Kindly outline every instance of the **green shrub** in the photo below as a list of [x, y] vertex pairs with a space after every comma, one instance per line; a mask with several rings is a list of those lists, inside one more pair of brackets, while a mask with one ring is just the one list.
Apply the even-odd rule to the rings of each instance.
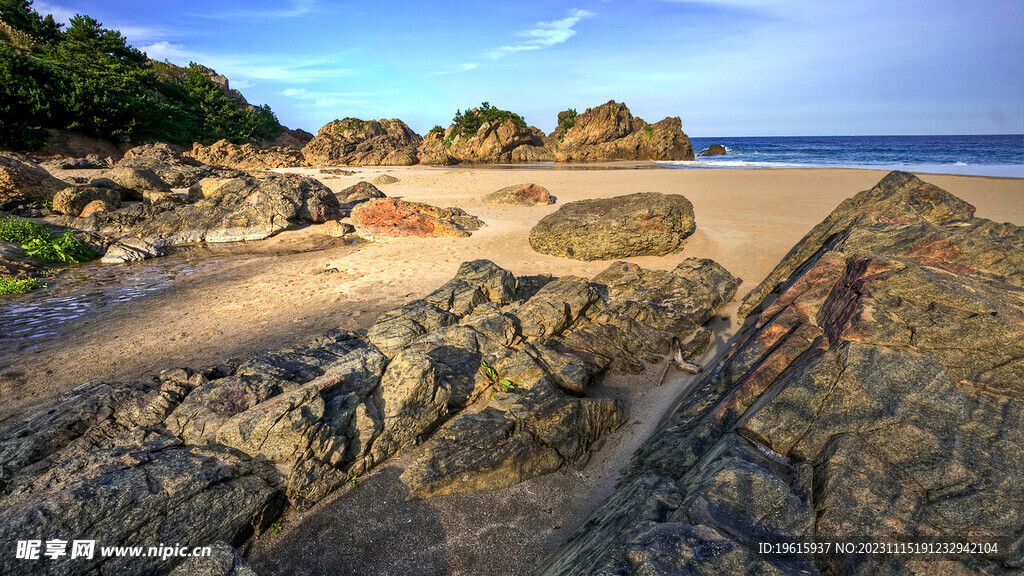
[[60, 235], [55, 235], [51, 229], [44, 225], [14, 216], [7, 216], [0, 219], [0, 241], [20, 244], [27, 254], [38, 257], [51, 262], [76, 263], [95, 259], [98, 255], [85, 245], [69, 230]]
[[19, 294], [23, 294], [41, 288], [46, 286], [34, 278], [17, 278], [5, 276], [0, 276], [0, 295]]
[[527, 127], [525, 120], [519, 115], [509, 111], [493, 107], [487, 102], [483, 102], [480, 107], [467, 110], [464, 114], [458, 111], [453, 119], [454, 130], [449, 135], [446, 145], [455, 137], [468, 138], [473, 137], [484, 123], [495, 121], [501, 122], [509, 120], [522, 129]]

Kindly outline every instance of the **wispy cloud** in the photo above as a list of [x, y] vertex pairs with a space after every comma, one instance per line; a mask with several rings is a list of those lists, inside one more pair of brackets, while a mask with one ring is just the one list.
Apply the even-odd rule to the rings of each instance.
[[214, 69], [219, 73], [228, 76], [236, 85], [240, 82], [265, 81], [299, 84], [357, 76], [360, 72], [343, 65], [343, 55], [337, 54], [312, 57], [306, 56], [301, 57], [285, 54], [216, 54], [196, 52], [169, 42], [163, 41], [139, 48], [147, 53], [150, 58], [157, 60], [167, 60], [183, 66], [190, 62], [197, 62]]
[[312, 91], [302, 88], [287, 88], [280, 93], [285, 96], [300, 101], [307, 105], [319, 108], [337, 107], [341, 106], [350, 107], [368, 106], [374, 94], [357, 92], [334, 92]]
[[445, 70], [433, 73], [432, 75], [442, 75], [463, 73], [477, 68], [481, 65], [477, 63], [468, 62], [452, 66]]
[[517, 33], [517, 36], [524, 38], [523, 41], [499, 47], [486, 53], [487, 57], [495, 60], [514, 53], [538, 50], [566, 42], [577, 33], [574, 27], [580, 20], [595, 15], [590, 11], [579, 9], [572, 9], [567, 16], [559, 20], [537, 23], [534, 28]]
[[231, 10], [220, 12], [208, 12], [195, 15], [199, 17], [215, 19], [237, 19], [241, 18], [256, 19], [287, 18], [294, 18], [304, 16], [311, 13], [317, 6], [319, 0], [292, 0], [288, 2], [282, 2], [283, 7], [268, 10], [248, 9]]

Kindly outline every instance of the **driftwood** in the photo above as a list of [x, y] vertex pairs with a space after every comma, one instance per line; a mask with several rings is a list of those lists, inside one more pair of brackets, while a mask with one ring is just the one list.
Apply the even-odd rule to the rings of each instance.
[[701, 327], [687, 343], [680, 343], [679, 338], [673, 338], [671, 352], [658, 381], [656, 385], [660, 386], [666, 378], [669, 368], [674, 365], [676, 369], [691, 374], [699, 374], [703, 368], [690, 360], [703, 354], [707, 349], [711, 341], [711, 330]]

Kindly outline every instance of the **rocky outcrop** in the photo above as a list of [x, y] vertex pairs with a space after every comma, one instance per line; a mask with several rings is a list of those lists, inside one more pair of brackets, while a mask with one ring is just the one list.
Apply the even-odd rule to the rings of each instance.
[[387, 174], [381, 174], [372, 180], [371, 183], [378, 186], [382, 185], [386, 185], [396, 183], [400, 181], [397, 177]]
[[700, 152], [697, 156], [702, 157], [718, 156], [727, 155], [727, 149], [725, 146], [718, 144], [712, 144], [706, 149]]
[[484, 203], [524, 205], [530, 206], [537, 205], [547, 205], [555, 203], [555, 199], [544, 187], [532, 183], [509, 186], [483, 196], [480, 201]]
[[313, 139], [314, 135], [302, 129], [296, 129], [292, 130], [286, 129], [273, 143], [274, 147], [290, 148], [301, 151], [303, 147]]
[[555, 161], [604, 160], [692, 160], [694, 156], [690, 141], [681, 128], [681, 120], [677, 117], [669, 117], [651, 125], [641, 119], [632, 116], [625, 104], [609, 101], [603, 105], [590, 109], [576, 116], [567, 130], [564, 123], [550, 135], [548, 141]]
[[90, 186], [111, 188], [120, 191], [123, 199], [142, 199], [145, 191], [171, 192], [171, 188], [154, 172], [147, 168], [123, 166], [116, 166], [101, 173], [89, 183]]
[[187, 559], [170, 572], [169, 576], [258, 576], [249, 566], [245, 559], [241, 557], [235, 549], [225, 542], [219, 541], [210, 546], [211, 552], [210, 556], [194, 556]]
[[354, 118], [346, 118], [342, 120], [336, 120], [322, 127], [316, 136], [303, 148], [302, 152], [307, 162], [315, 166], [354, 165], [406, 166], [416, 163], [416, 148], [423, 139], [398, 119], [366, 121]]
[[521, 146], [543, 146], [543, 141], [536, 130], [519, 124], [510, 119], [484, 122], [474, 134], [459, 134], [455, 125], [451, 125], [446, 131], [433, 131], [427, 134], [419, 148], [418, 156], [420, 164], [437, 165], [450, 165], [462, 163], [490, 163], [511, 161], [513, 151]]
[[681, 250], [687, 237], [695, 230], [693, 206], [684, 196], [674, 194], [638, 193], [618, 197], [571, 202], [564, 205], [556, 212], [545, 217], [530, 231], [530, 243], [534, 250], [546, 254], [583, 260], [611, 259], [643, 255], [662, 255]]
[[121, 159], [123, 152], [112, 142], [78, 133], [46, 128], [46, 139], [43, 146], [34, 153], [38, 155], [80, 159], [93, 156], [102, 162], [111, 161], [111, 163]]
[[473, 232], [485, 224], [458, 207], [441, 208], [422, 203], [411, 202], [394, 198], [383, 198], [361, 203], [352, 210], [352, 219], [360, 234], [369, 237], [468, 237]]
[[[847, 575], [924, 573], [1009, 574], [1024, 568], [1024, 511], [1006, 503], [1019, 501], [1024, 463], [1018, 456], [1024, 443], [1024, 333], [1024, 228], [973, 217], [973, 206], [907, 173], [892, 172], [873, 188], [845, 201], [807, 235], [745, 300], [740, 315], [757, 315], [715, 367], [705, 372], [635, 455], [613, 496], [550, 558], [539, 574], [828, 574]], [[984, 543], [976, 553], [844, 553], [835, 543], [885, 543], [908, 546], [938, 542]], [[822, 543], [816, 554], [777, 548], [763, 554], [758, 545], [794, 543]]]
[[248, 143], [239, 145], [231, 143], [226, 140], [221, 140], [208, 146], [195, 143], [191, 151], [184, 154], [204, 164], [244, 170], [263, 170], [276, 168], [299, 167], [307, 165], [300, 150], [293, 147], [274, 146], [267, 148], [259, 148]]
[[34, 162], [20, 155], [6, 152], [0, 152], [0, 202], [17, 199], [38, 203], [43, 203], [52, 200], [55, 194], [68, 186], [68, 183], [53, 177], [50, 173]]
[[173, 188], [188, 188], [203, 178], [216, 175], [218, 171], [184, 154], [183, 151], [163, 143], [143, 145], [130, 149], [118, 163], [119, 166], [148, 169], [154, 172], [169, 186]]
[[145, 240], [158, 248], [200, 242], [229, 242], [263, 239], [295, 225], [322, 223], [342, 217], [344, 211], [329, 188], [313, 178], [268, 173], [252, 176], [242, 174], [232, 178], [204, 179], [189, 192], [193, 203], [184, 205], [174, 201], [130, 205], [115, 211], [94, 213], [90, 217], [64, 221], [67, 225], [97, 233], [108, 238], [127, 236]]
[[[303, 511], [366, 470], [419, 443], [428, 442], [423, 453], [402, 477], [415, 497], [504, 486], [566, 466], [583, 467], [595, 440], [623, 423], [627, 409], [619, 400], [587, 397], [588, 388], [604, 371], [631, 364], [615, 360], [622, 354], [637, 362], [666, 353], [675, 329], [699, 325], [733, 295], [738, 281], [713, 262], [689, 260], [673, 271], [647, 271], [620, 262], [592, 281], [573, 277], [520, 279], [486, 259], [463, 263], [455, 277], [433, 293], [382, 316], [365, 337], [337, 330], [304, 345], [256, 354], [247, 359], [200, 369], [169, 368], [151, 381], [127, 384], [95, 382], [77, 387], [31, 417], [0, 432], [0, 538], [8, 542], [86, 534], [109, 546], [155, 546], [169, 542], [190, 548], [219, 541], [231, 544], [269, 529], [287, 505]], [[216, 561], [147, 558], [60, 559], [32, 564], [6, 553], [0, 559], [3, 574], [132, 574], [203, 573], [212, 565], [238, 571], [244, 567], [226, 544], [217, 544]], [[606, 323], [650, 336], [641, 340], [625, 334], [614, 349], [576, 349], [571, 334]], [[479, 398], [488, 402], [483, 411], [462, 411]], [[514, 383], [502, 391], [496, 376]]]

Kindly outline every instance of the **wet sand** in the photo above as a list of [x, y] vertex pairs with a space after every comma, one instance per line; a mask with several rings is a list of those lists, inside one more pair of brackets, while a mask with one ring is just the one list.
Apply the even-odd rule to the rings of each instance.
[[[172, 366], [201, 367], [259, 350], [304, 342], [336, 326], [352, 330], [366, 329], [380, 312], [427, 294], [452, 276], [462, 261], [485, 257], [519, 275], [544, 273], [590, 277], [605, 269], [609, 262], [579, 262], [536, 254], [527, 243], [530, 229], [539, 219], [569, 201], [647, 191], [684, 194], [693, 203], [698, 227], [683, 252], [667, 256], [628, 258], [644, 267], [670, 269], [687, 256], [713, 258], [744, 280], [739, 297], [758, 283], [805, 233], [846, 198], [875, 184], [886, 172], [839, 169], [685, 170], [659, 169], [438, 168], [417, 166], [404, 168], [354, 168], [356, 175], [323, 179], [334, 191], [387, 172], [401, 181], [380, 187], [389, 196], [463, 208], [488, 224], [469, 238], [386, 239], [350, 246], [325, 237], [313, 226], [238, 248], [234, 256], [202, 254], [158, 282], [163, 288], [97, 307], [46, 331], [55, 333], [37, 338], [7, 338], [8, 327], [0, 324], [0, 427], [84, 381], [148, 378]], [[504, 490], [407, 503], [398, 476], [405, 459], [386, 465], [304, 514], [286, 517], [284, 533], [251, 543], [250, 558], [259, 574], [318, 573], [402, 574], [517, 574], [527, 572], [566, 538], [612, 490], [620, 469], [693, 377], [675, 374], [661, 387], [653, 386], [660, 367], [652, 367], [644, 376], [611, 378], [594, 393], [627, 398], [631, 405], [630, 421], [607, 439], [583, 472], [562, 471]], [[924, 179], [976, 205], [979, 216], [1024, 225], [1024, 180], [923, 174]], [[480, 204], [479, 197], [502, 187], [527, 182], [541, 184], [559, 199], [552, 207], [515, 207]], [[716, 345], [701, 361], [710, 361], [737, 331], [734, 302], [725, 312], [732, 320], [715, 320]], [[134, 266], [169, 266], [158, 260]], [[315, 169], [289, 171], [320, 176]], [[102, 263], [78, 271], [84, 276]]]

